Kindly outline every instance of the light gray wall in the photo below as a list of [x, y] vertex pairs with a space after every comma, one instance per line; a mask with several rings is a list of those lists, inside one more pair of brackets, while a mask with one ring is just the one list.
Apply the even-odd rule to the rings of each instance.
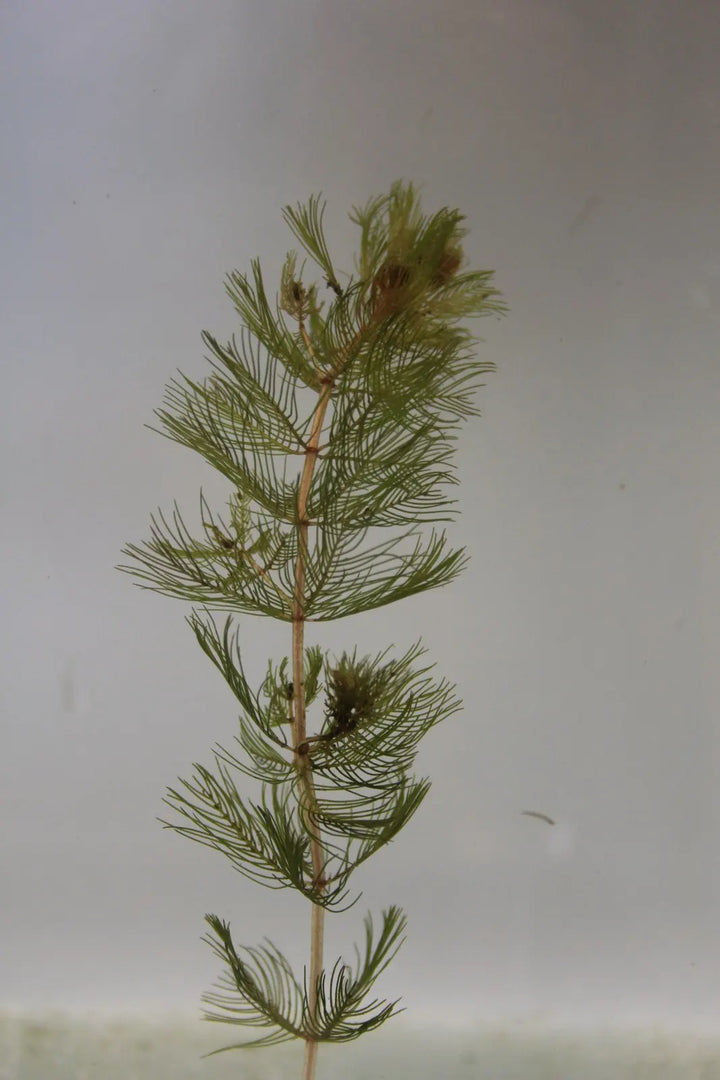
[[[328, 226], [337, 251], [350, 253], [355, 237], [344, 213], [402, 175], [422, 185], [427, 206], [457, 205], [468, 214], [473, 264], [494, 267], [513, 312], [482, 324], [485, 353], [499, 364], [461, 446], [464, 516], [456, 534], [474, 555], [471, 569], [454, 588], [319, 631], [323, 646], [408, 645], [419, 633], [466, 701], [465, 713], [428, 738], [420, 765], [435, 779], [432, 795], [404, 835], [362, 872], [363, 902], [331, 931], [332, 948], [349, 948], [364, 907], [401, 902], [410, 914], [409, 940], [385, 982], [415, 1016], [452, 1020], [500, 1017], [713, 1026], [720, 1005], [718, 735], [718, 449], [720, 293], [720, 8], [703, 0], [407, 0], [403, 2], [76, 0], [11, 0], [0, 15], [0, 115], [3, 133], [2, 352], [2, 621], [0, 643], [2, 846], [0, 998], [15, 1006], [191, 1007], [216, 974], [216, 962], [199, 940], [208, 909], [230, 919], [240, 942], [270, 936], [302, 962], [308, 926], [304, 901], [249, 885], [212, 855], [159, 829], [163, 787], [235, 730], [232, 703], [183, 622], [184, 605], [138, 592], [113, 569], [123, 542], [144, 537], [150, 511], [175, 499], [193, 511], [198, 487], [225, 496], [201, 462], [143, 428], [174, 369], [202, 374], [201, 328], [223, 335], [235, 327], [221, 279], [259, 253], [272, 274], [290, 243], [279, 209], [321, 188], [329, 199]], [[276, 627], [248, 620], [242, 630], [248, 669], [257, 674], [288, 645]], [[524, 809], [549, 813], [556, 827], [522, 815]]]

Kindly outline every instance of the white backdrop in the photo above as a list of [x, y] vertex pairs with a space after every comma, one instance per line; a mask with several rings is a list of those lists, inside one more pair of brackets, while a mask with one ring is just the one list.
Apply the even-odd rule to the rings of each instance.
[[[193, 1007], [218, 968], [200, 939], [206, 910], [230, 919], [238, 941], [253, 944], [266, 934], [302, 962], [310, 919], [304, 900], [248, 884], [214, 855], [159, 828], [163, 788], [234, 733], [233, 702], [183, 622], [184, 604], [142, 593], [112, 569], [123, 543], [145, 538], [150, 511], [175, 499], [194, 513], [198, 488], [225, 495], [200, 460], [143, 429], [175, 369], [202, 375], [201, 328], [223, 337], [235, 328], [222, 277], [259, 254], [271, 278], [291, 241], [280, 207], [323, 189], [332, 250], [350, 254], [355, 236], [345, 213], [401, 176], [421, 184], [427, 207], [458, 206], [468, 215], [472, 264], [495, 269], [512, 313], [481, 324], [484, 354], [499, 363], [461, 445], [463, 518], [454, 535], [474, 556], [470, 570], [454, 587], [315, 632], [323, 646], [406, 646], [420, 634], [465, 701], [465, 712], [428, 738], [419, 764], [435, 781], [430, 797], [405, 833], [361, 872], [362, 904], [333, 924], [330, 949], [351, 947], [364, 909], [400, 902], [410, 917], [409, 939], [383, 984], [417, 1016], [448, 1022], [492, 1017], [713, 1027], [720, 1004], [718, 735], [720, 295], [720, 9], [702, 0], [402, 0], [336, 0], [8, 1], [0, 16], [0, 122], [2, 126], [2, 507], [0, 999], [8, 1007]], [[282, 633], [266, 622], [243, 622], [247, 669], [261, 679], [267, 659], [288, 651]], [[555, 828], [521, 814], [527, 808], [550, 814]]]

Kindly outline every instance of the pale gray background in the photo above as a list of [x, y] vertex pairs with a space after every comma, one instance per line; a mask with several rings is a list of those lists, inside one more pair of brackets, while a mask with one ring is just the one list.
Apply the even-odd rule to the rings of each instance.
[[[199, 938], [206, 909], [230, 918], [240, 942], [270, 936], [302, 962], [310, 914], [295, 894], [268, 893], [234, 874], [219, 857], [162, 831], [155, 821], [164, 786], [234, 731], [233, 702], [183, 622], [184, 604], [141, 593], [112, 569], [124, 541], [144, 538], [150, 510], [175, 499], [194, 513], [198, 487], [225, 496], [202, 462], [143, 428], [175, 368], [202, 375], [201, 328], [223, 336], [236, 326], [221, 281], [257, 253], [272, 276], [291, 241], [280, 208], [320, 189], [327, 193], [330, 242], [348, 266], [355, 236], [345, 212], [402, 176], [422, 184], [427, 207], [460, 206], [473, 232], [466, 247], [475, 265], [494, 267], [513, 312], [481, 324], [485, 354], [499, 363], [461, 447], [464, 517], [455, 534], [473, 553], [472, 567], [455, 587], [317, 632], [323, 646], [407, 646], [419, 633], [466, 701], [466, 712], [427, 739], [420, 766], [435, 780], [430, 798], [406, 832], [362, 872], [363, 902], [333, 932], [331, 948], [349, 948], [365, 906], [401, 902], [410, 917], [409, 940], [385, 982], [415, 1016], [449, 1022], [530, 1016], [544, 1020], [713, 1027], [720, 1004], [718, 734], [718, 449], [720, 293], [720, 8], [707, 0], [403, 0], [196, 0], [14, 0], [0, 14], [0, 122], [2, 126], [2, 670], [0, 997], [7, 1007], [193, 1008], [218, 966]], [[248, 670], [257, 674], [288, 645], [272, 624], [247, 619], [242, 628]], [[525, 808], [552, 814], [556, 828], [520, 815]]]

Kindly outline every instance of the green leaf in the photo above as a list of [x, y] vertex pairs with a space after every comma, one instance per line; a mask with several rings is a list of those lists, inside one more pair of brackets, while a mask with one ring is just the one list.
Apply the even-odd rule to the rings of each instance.
[[226, 290], [249, 332], [260, 342], [271, 356], [278, 358], [289, 371], [307, 386], [317, 389], [319, 384], [317, 372], [294, 337], [288, 330], [278, 312], [273, 313], [268, 302], [259, 261], [255, 258], [251, 263], [253, 280], [252, 284], [246, 275], [234, 272], [227, 277]]
[[[310, 747], [317, 789], [322, 792], [346, 792], [355, 796], [362, 790], [382, 791], [395, 788], [412, 768], [420, 740], [433, 727], [460, 710], [461, 704], [449, 682], [432, 678], [433, 664], [418, 665], [416, 661], [426, 654], [420, 641], [399, 657], [387, 659], [389, 650], [384, 650], [373, 657], [344, 656], [340, 662], [359, 670], [372, 688], [370, 705], [362, 710], [351, 729], [335, 736], [333, 716], [327, 716], [320, 738]], [[329, 669], [338, 664], [328, 658], [325, 665]]]
[[348, 1042], [376, 1028], [400, 1011], [397, 1007], [398, 1002], [375, 998], [366, 1000], [376, 980], [389, 964], [403, 943], [406, 920], [400, 908], [394, 906], [382, 912], [382, 928], [376, 942], [371, 914], [365, 918], [365, 947], [363, 955], [356, 949], [356, 966], [354, 971], [340, 959], [328, 976], [325, 972], [320, 976], [317, 986], [317, 1017], [307, 1026], [315, 1039], [325, 1042]]
[[222, 608], [288, 620], [291, 616], [292, 569], [296, 555], [296, 532], [281, 525], [262, 529], [266, 554], [260, 564], [251, 553], [230, 542], [218, 542], [218, 532], [227, 532], [221, 519], [215, 517], [201, 493], [201, 513], [205, 540], [193, 538], [176, 503], [170, 520], [161, 510], [151, 517], [151, 539], [140, 545], [128, 544], [122, 552], [134, 561], [117, 568], [133, 575], [140, 586], [165, 595], [183, 599], [208, 608]]
[[302, 988], [288, 961], [272, 942], [258, 948], [244, 947], [238, 951], [233, 942], [229, 924], [214, 915], [205, 916], [212, 931], [204, 939], [226, 966], [215, 991], [205, 994], [202, 1000], [212, 1008], [204, 1014], [210, 1021], [270, 1029], [267, 1034], [257, 1039], [221, 1048], [214, 1052], [272, 1045], [296, 1038], [313, 1038], [319, 1041], [344, 1043], [378, 1027], [398, 1011], [396, 1002], [367, 996], [402, 944], [407, 919], [398, 907], [392, 907], [382, 912], [382, 927], [376, 941], [371, 914], [366, 917], [364, 951], [356, 950], [355, 970], [339, 958], [332, 970], [321, 974], [316, 983], [317, 1004], [315, 1016], [311, 1019], [307, 981]]
[[314, 259], [325, 275], [328, 285], [337, 291], [339, 286], [327, 246], [323, 229], [323, 219], [326, 205], [321, 195], [311, 195], [306, 205], [298, 203], [295, 208], [286, 205], [283, 211], [284, 219], [300, 243]]
[[216, 754], [216, 774], [200, 764], [194, 763], [195, 773], [190, 781], [180, 780], [183, 790], [169, 788], [164, 802], [189, 824], [162, 821], [166, 827], [225, 855], [239, 872], [250, 879], [276, 889], [292, 887], [311, 892], [304, 883], [312, 877], [308, 835], [296, 826], [287, 793], [280, 794], [276, 786], [271, 786], [269, 797], [264, 787], [261, 805], [246, 803], [240, 796], [225, 762]]
[[433, 533], [426, 539], [413, 529], [378, 544], [363, 545], [367, 529], [353, 530], [327, 527], [319, 532], [315, 548], [311, 553], [306, 567], [307, 587], [306, 613], [318, 622], [340, 618], [390, 604], [411, 595], [448, 584], [459, 575], [467, 562], [463, 549], [447, 551], [446, 533]]
[[217, 990], [204, 995], [203, 1000], [210, 1008], [204, 1015], [210, 1021], [271, 1029], [266, 1035], [254, 1040], [222, 1048], [213, 1053], [219, 1053], [227, 1050], [275, 1045], [304, 1035], [304, 997], [302, 988], [293, 975], [290, 964], [283, 955], [271, 942], [259, 948], [244, 948], [241, 955], [233, 944], [229, 924], [214, 915], [207, 915], [206, 920], [213, 932], [203, 938], [228, 967], [219, 980]]

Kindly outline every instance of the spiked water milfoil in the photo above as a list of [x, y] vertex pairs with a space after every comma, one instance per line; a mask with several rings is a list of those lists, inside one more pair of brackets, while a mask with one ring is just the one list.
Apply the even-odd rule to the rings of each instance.
[[[454, 581], [466, 563], [465, 551], [451, 546], [444, 527], [456, 515], [454, 452], [459, 425], [474, 413], [475, 389], [494, 364], [478, 359], [466, 319], [505, 311], [490, 271], [465, 270], [463, 214], [447, 208], [426, 215], [414, 185], [400, 181], [349, 216], [359, 229], [359, 248], [352, 275], [334, 266], [323, 229], [325, 203], [317, 195], [283, 213], [301, 251], [287, 253], [275, 299], [271, 303], [257, 259], [248, 274], [230, 273], [225, 287], [240, 319], [239, 333], [226, 343], [203, 333], [211, 371], [201, 383], [182, 376], [170, 382], [157, 417], [162, 434], [198, 453], [229, 482], [227, 506], [217, 510], [200, 494], [199, 523], [193, 532], [178, 508], [152, 516], [150, 540], [125, 547], [126, 566], [141, 586], [194, 604], [188, 621], [201, 648], [226, 680], [239, 705], [239, 729], [232, 750], [216, 746], [209, 766], [195, 764], [191, 775], [166, 792], [167, 827], [223, 854], [241, 874], [269, 888], [297, 890], [312, 907], [308, 965], [299, 975], [275, 945], [238, 945], [225, 919], [208, 914], [206, 939], [225, 967], [217, 988], [204, 996], [208, 1019], [260, 1030], [234, 1046], [265, 1046], [297, 1038], [305, 1042], [303, 1080], [314, 1080], [319, 1043], [349, 1041], [378, 1027], [398, 1010], [398, 1002], [373, 997], [373, 985], [402, 944], [406, 919], [397, 905], [365, 919], [365, 934], [353, 964], [323, 959], [325, 915], [347, 910], [358, 898], [350, 880], [354, 870], [395, 837], [417, 810], [431, 786], [411, 770], [423, 734], [461, 707], [450, 683], [435, 676], [421, 642], [363, 657], [349, 647], [339, 655], [322, 648], [322, 624], [381, 607]], [[239, 645], [249, 616], [262, 616], [287, 624], [286, 655], [270, 659], [261, 679], [246, 676]]]

